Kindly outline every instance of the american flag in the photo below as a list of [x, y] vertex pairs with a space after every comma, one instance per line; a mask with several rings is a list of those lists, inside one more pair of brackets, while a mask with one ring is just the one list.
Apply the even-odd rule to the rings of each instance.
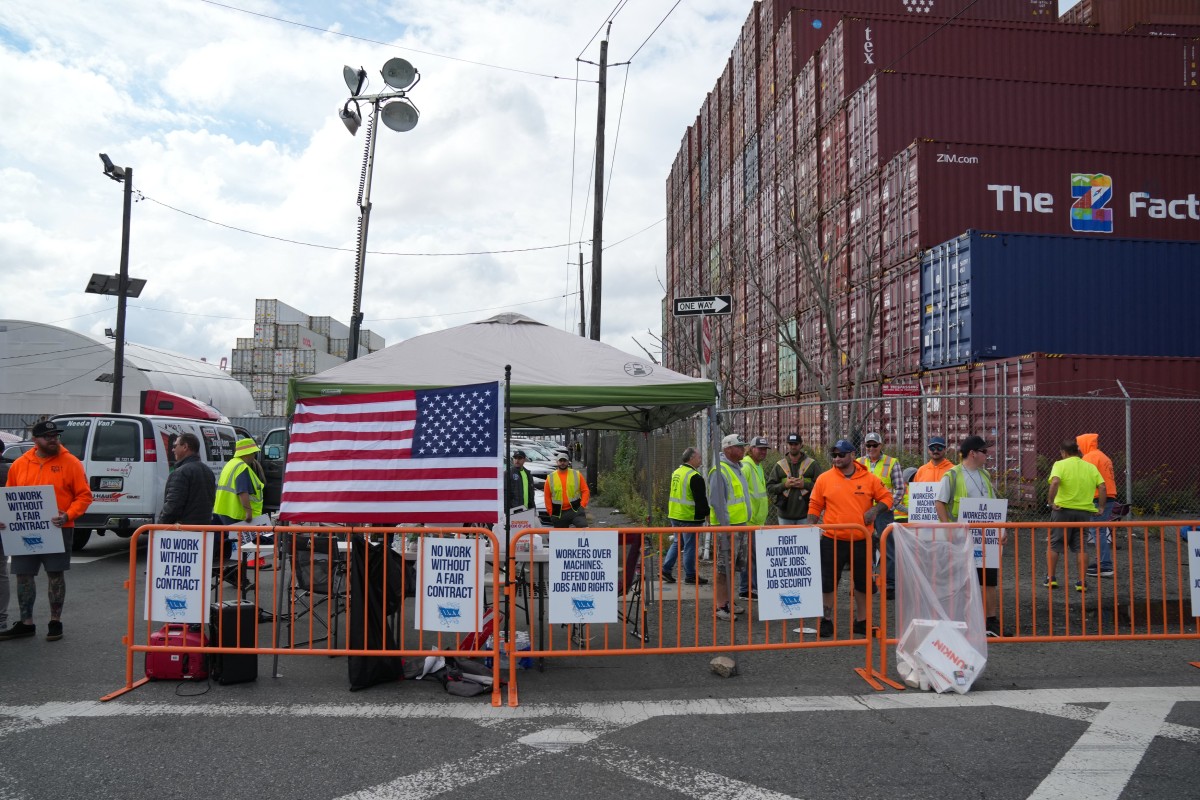
[[302, 400], [297, 404], [292, 426], [281, 503], [281, 516], [284, 520], [359, 523], [398, 523], [417, 522], [459, 525], [468, 522], [496, 523], [502, 514], [501, 393], [498, 382], [438, 389], [330, 396]]

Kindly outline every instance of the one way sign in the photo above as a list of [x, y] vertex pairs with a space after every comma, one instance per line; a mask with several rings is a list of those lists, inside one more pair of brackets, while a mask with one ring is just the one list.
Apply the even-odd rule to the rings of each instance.
[[674, 303], [674, 316], [715, 315], [730, 315], [732, 310], [732, 295], [715, 295], [684, 298], [675, 298]]

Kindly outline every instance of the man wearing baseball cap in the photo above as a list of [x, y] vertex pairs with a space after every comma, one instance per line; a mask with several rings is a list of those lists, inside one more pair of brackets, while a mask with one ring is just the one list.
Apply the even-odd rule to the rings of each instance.
[[[878, 514], [891, 509], [892, 497], [880, 480], [855, 459], [855, 447], [850, 441], [843, 439], [836, 442], [830, 453], [833, 463], [832, 468], [818, 476], [810, 496], [808, 523], [813, 524], [822, 519], [825, 524], [854, 524], [870, 528]], [[861, 530], [845, 529], [831, 530], [825, 529], [821, 541], [821, 559], [824, 612], [819, 631], [821, 638], [834, 635], [832, 608], [838, 580], [846, 565], [850, 566], [854, 590], [854, 633], [866, 635], [866, 587], [870, 576], [868, 560], [870, 535]]]
[[[710, 471], [708, 488], [711, 524], [718, 526], [744, 526], [749, 524], [752, 516], [749, 490], [742, 467], [746, 444], [740, 434], [728, 434], [721, 440], [722, 454], [717, 463]], [[715, 532], [717, 550], [713, 580], [715, 614], [718, 619], [729, 620], [745, 610], [731, 602], [733, 570], [744, 566], [747, 546], [745, 533]]]
[[800, 525], [807, 519], [809, 495], [818, 473], [818, 467], [814, 460], [803, 453], [801, 436], [797, 433], [790, 433], [786, 439], [786, 453], [773, 467], [767, 481], [768, 495], [776, 507], [780, 525]]
[[[929, 460], [919, 468], [912, 477], [910, 482], [927, 483], [940, 483], [945, 474], [955, 465], [945, 457], [946, 449], [946, 443], [944, 437], [938, 436], [931, 436], [927, 443], [927, 449], [929, 456]], [[907, 510], [910, 498], [908, 486], [906, 486], [904, 505]]]
[[[57, 513], [49, 522], [61, 531], [63, 552], [12, 556], [12, 572], [17, 578], [20, 621], [0, 634], [0, 640], [34, 636], [37, 631], [32, 617], [36, 594], [35, 578], [43, 564], [47, 572], [50, 613], [46, 641], [58, 641], [63, 635], [61, 616], [66, 593], [65, 571], [69, 570], [74, 534], [73, 522], [86, 512], [92, 501], [92, 496], [82, 463], [58, 441], [62, 430], [53, 420], [45, 420], [33, 425], [32, 434], [36, 446], [14, 461], [7, 476], [6, 486], [51, 486], [54, 490]], [[7, 580], [3, 580], [5, 608], [8, 597]], [[0, 543], [0, 564], [4, 559], [4, 550]]]

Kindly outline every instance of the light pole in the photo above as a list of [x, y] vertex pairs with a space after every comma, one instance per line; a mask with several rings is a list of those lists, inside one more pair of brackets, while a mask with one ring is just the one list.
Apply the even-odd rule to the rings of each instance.
[[421, 76], [407, 60], [393, 57], [385, 63], [381, 71], [384, 82], [393, 90], [372, 95], [361, 95], [366, 83], [367, 73], [362, 67], [356, 70], [348, 66], [343, 68], [343, 75], [351, 96], [338, 113], [351, 135], [355, 135], [362, 122], [360, 102], [369, 102], [372, 107], [367, 126], [364, 158], [358, 196], [360, 215], [358, 225], [355, 276], [347, 361], [357, 357], [363, 315], [361, 309], [367, 240], [371, 205], [370, 198], [375, 146], [375, 134], [380, 118], [389, 129], [401, 132], [412, 130], [419, 120], [419, 111], [407, 97], [407, 92], [419, 82]]
[[145, 285], [145, 279], [129, 279], [128, 269], [133, 173], [132, 167], [117, 167], [105, 153], [98, 154], [104, 166], [104, 174], [113, 180], [124, 184], [124, 193], [121, 254], [119, 272], [117, 277], [94, 273], [85, 290], [89, 293], [116, 295], [118, 299], [114, 354], [113, 389], [111, 412], [121, 413], [123, 385], [123, 365], [125, 336], [126, 302], [128, 296], [138, 297]]

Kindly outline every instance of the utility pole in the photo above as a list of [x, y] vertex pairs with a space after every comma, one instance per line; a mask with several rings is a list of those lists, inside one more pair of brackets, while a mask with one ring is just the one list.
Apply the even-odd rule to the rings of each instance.
[[579, 300], [580, 313], [579, 324], [579, 335], [586, 338], [586, 328], [584, 294], [583, 273], [583, 261], [582, 250], [578, 252]]
[[[597, 124], [595, 154], [595, 186], [591, 276], [591, 304], [589, 337], [595, 341], [600, 341], [601, 333], [602, 255], [604, 198], [604, 167], [606, 100], [606, 81], [608, 42], [612, 27], [609, 21], [605, 36], [600, 45]], [[598, 464], [599, 436], [597, 431], [589, 431], [587, 438], [586, 469], [586, 478], [590, 486], [598, 486]]]

